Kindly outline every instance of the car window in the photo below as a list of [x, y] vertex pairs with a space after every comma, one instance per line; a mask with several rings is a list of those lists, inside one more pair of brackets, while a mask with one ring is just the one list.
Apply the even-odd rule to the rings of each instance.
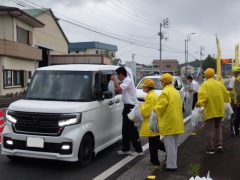
[[[155, 89], [158, 90], [162, 90], [162, 85], [160, 79], [161, 78], [149, 78], [147, 79], [152, 79], [155, 83]], [[137, 86], [137, 89], [142, 89], [142, 85], [144, 81], [146, 78], [145, 78], [141, 80]]]

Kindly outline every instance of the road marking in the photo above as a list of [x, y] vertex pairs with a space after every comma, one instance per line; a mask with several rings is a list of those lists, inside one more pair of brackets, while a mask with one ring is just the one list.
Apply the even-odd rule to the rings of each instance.
[[[135, 158], [137, 157], [133, 156], [130, 155], [126, 157], [110, 168], [103, 172], [92, 180], [101, 180], [105, 179], [110, 176], [118, 170], [127, 164]], [[149, 144], [148, 143], [146, 144], [142, 147], [143, 151], [145, 151], [149, 148]], [[187, 117], [184, 120], [184, 124], [190, 120], [191, 119], [191, 115]]]

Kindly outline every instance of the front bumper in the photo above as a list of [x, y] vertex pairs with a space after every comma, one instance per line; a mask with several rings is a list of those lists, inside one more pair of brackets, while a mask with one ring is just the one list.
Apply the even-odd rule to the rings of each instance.
[[[78, 153], [80, 142], [83, 135], [81, 129], [78, 125], [70, 126], [66, 127], [60, 136], [42, 136], [36, 135], [18, 134], [13, 131], [10, 123], [7, 122], [6, 126], [4, 129], [2, 136], [2, 149], [1, 153], [6, 155], [19, 156], [35, 158], [48, 159], [52, 159], [66, 161], [78, 161]], [[31, 147], [27, 145], [27, 138], [39, 138], [43, 139], [44, 143], [43, 147]], [[68, 146], [68, 148], [63, 148], [63, 146]]]

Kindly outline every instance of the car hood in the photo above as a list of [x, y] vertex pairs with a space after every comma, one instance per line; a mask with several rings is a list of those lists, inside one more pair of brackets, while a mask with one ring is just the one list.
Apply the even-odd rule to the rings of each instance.
[[[143, 101], [145, 97], [147, 94], [148, 93], [146, 93], [141, 89], [136, 89], [137, 94], [137, 98], [138, 100]], [[162, 90], [154, 90], [157, 95], [159, 96], [161, 94]]]
[[10, 110], [16, 111], [31, 112], [50, 113], [70, 113], [81, 112], [89, 110], [89, 107], [94, 108], [92, 105], [91, 107], [89, 102], [74, 102], [54, 101], [49, 101], [29, 100], [19, 100], [9, 104], [11, 105], [7, 108]]

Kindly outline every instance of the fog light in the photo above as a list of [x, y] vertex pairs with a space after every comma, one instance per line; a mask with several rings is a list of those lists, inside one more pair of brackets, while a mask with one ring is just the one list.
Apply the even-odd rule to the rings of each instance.
[[8, 140], [7, 139], [6, 144], [11, 145], [13, 145], [13, 141], [12, 140]]
[[64, 150], [69, 150], [70, 149], [70, 145], [62, 145], [61, 149]]

